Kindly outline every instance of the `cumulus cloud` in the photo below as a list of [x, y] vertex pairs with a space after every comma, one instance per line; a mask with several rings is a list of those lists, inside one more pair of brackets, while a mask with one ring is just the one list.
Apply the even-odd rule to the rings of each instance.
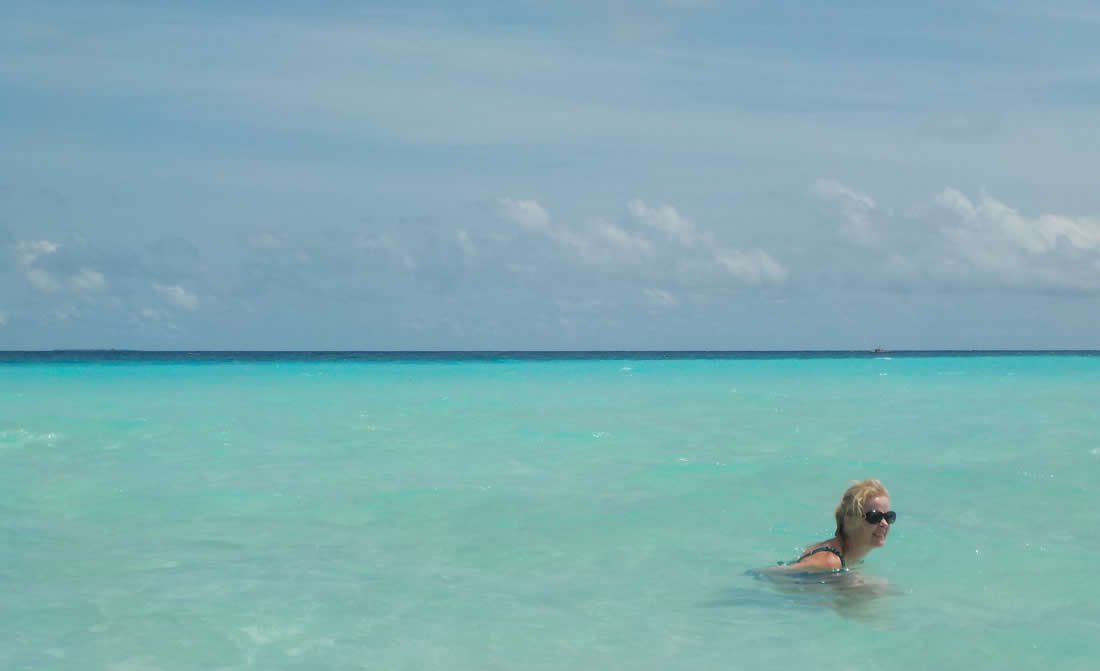
[[194, 311], [198, 309], [199, 305], [199, 301], [197, 296], [183, 287], [178, 285], [166, 285], [159, 283], [154, 283], [153, 288], [167, 302], [176, 307], [189, 311]]
[[[746, 251], [735, 248], [716, 247], [716, 235], [701, 228], [671, 205], [652, 207], [638, 198], [625, 204], [629, 217], [619, 223], [598, 217], [586, 219], [578, 227], [569, 227], [554, 222], [545, 208], [536, 202], [501, 198], [498, 210], [505, 218], [554, 241], [574, 259], [599, 271], [634, 272], [638, 281], [662, 281], [687, 286], [732, 280], [742, 284], [757, 285], [782, 283], [789, 274], [788, 269], [767, 252], [757, 249]], [[670, 245], [656, 243], [644, 234], [649, 231], [655, 231], [680, 244]], [[649, 300], [668, 305], [659, 294], [646, 293]]]
[[28, 266], [34, 263], [39, 257], [55, 253], [60, 248], [56, 243], [46, 240], [39, 240], [35, 241], [21, 241], [16, 244], [15, 249], [21, 265]]
[[879, 243], [879, 234], [872, 223], [872, 215], [876, 209], [876, 202], [869, 196], [854, 190], [837, 181], [829, 179], [819, 179], [810, 186], [811, 194], [838, 207], [843, 221], [841, 233], [852, 242], [859, 245], [871, 247]]
[[627, 205], [629, 212], [639, 223], [664, 233], [670, 237], [686, 245], [691, 245], [698, 239], [699, 235], [693, 222], [682, 215], [672, 206], [650, 207], [642, 200], [632, 200]]
[[962, 193], [949, 187], [936, 198], [939, 205], [958, 215], [959, 221], [949, 232], [958, 239], [961, 234], [975, 233], [978, 239], [1002, 241], [1032, 255], [1045, 254], [1054, 251], [1063, 243], [1068, 250], [1094, 251], [1100, 249], [1100, 219], [1074, 218], [1059, 215], [1043, 214], [1036, 218], [1025, 217], [1016, 210], [987, 195], [983, 195], [978, 203], [973, 203]]
[[82, 267], [75, 273], [68, 273], [64, 260], [60, 263], [46, 263], [47, 258], [56, 258], [61, 245], [50, 240], [33, 240], [16, 242], [14, 248], [18, 264], [31, 287], [38, 291], [46, 293], [57, 293], [67, 289], [81, 293], [101, 291], [106, 285], [105, 276], [100, 272], [88, 267]]
[[949, 261], [1007, 286], [1032, 285], [1038, 287], [1089, 290], [1100, 290], [1100, 275], [1097, 270], [1100, 259], [1100, 219], [1050, 214], [1029, 217], [991, 196], [984, 194], [975, 202], [956, 189], [948, 188], [939, 194], [935, 202], [949, 217], [940, 230], [948, 244], [945, 254]]
[[648, 239], [602, 218], [588, 218], [575, 228], [553, 223], [551, 216], [537, 201], [500, 198], [498, 202], [498, 213], [507, 220], [519, 225], [524, 229], [547, 237], [585, 263], [596, 265], [614, 265], [622, 263], [636, 263], [651, 252], [652, 244]]
[[[858, 279], [852, 272], [852, 278], [863, 286], [985, 288], [1043, 290], [1100, 291], [1100, 219], [1049, 213], [1027, 214], [987, 193], [972, 197], [955, 188], [946, 188], [934, 197], [931, 207], [917, 208], [912, 214], [901, 216], [877, 208], [873, 198], [834, 181], [819, 180], [809, 187], [813, 194], [837, 206], [847, 223], [841, 234], [850, 241], [862, 240], [866, 258], [846, 258], [847, 265], [858, 270]], [[871, 215], [878, 219], [879, 227], [871, 226]]]
[[534, 231], [549, 231], [551, 224], [551, 218], [547, 211], [535, 200], [523, 200], [508, 198], [500, 198], [497, 202], [499, 212], [502, 216], [526, 229]]
[[41, 258], [56, 253], [59, 248], [57, 243], [47, 240], [35, 240], [31, 241], [19, 241], [14, 245], [14, 249], [18, 263], [31, 286], [38, 291], [48, 293], [53, 293], [62, 289], [63, 283], [54, 274], [43, 268], [35, 267], [35, 263]]

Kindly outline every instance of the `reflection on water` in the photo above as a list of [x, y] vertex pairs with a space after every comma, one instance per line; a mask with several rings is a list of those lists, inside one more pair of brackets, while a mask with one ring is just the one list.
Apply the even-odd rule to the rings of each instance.
[[732, 587], [722, 591], [718, 597], [703, 604], [708, 607], [745, 607], [767, 609], [795, 609], [823, 607], [830, 608], [841, 616], [861, 620], [879, 620], [889, 615], [886, 597], [902, 595], [903, 591], [884, 578], [864, 575], [860, 570], [839, 571], [832, 573], [772, 573], [765, 571], [748, 571], [747, 576], [755, 579], [753, 587]]

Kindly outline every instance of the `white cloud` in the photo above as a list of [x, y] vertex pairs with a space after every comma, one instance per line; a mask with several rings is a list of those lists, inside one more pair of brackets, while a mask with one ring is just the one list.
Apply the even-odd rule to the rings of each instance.
[[519, 200], [508, 198], [500, 198], [497, 202], [499, 213], [504, 217], [528, 230], [537, 231], [550, 231], [551, 217], [543, 207], [535, 200]]
[[682, 215], [674, 208], [666, 205], [661, 207], [651, 208], [644, 201], [638, 200], [632, 200], [627, 205], [628, 209], [633, 217], [640, 223], [664, 233], [686, 245], [692, 245], [699, 237], [693, 222]]
[[869, 196], [854, 190], [835, 180], [819, 179], [810, 186], [810, 192], [818, 198], [837, 205], [840, 209], [844, 223], [840, 232], [852, 242], [863, 246], [874, 247], [879, 241], [879, 235], [872, 222], [871, 215], [876, 209], [876, 202]]
[[964, 272], [977, 273], [978, 279], [1012, 287], [1026, 286], [1094, 291], [1100, 289], [1100, 276], [1097, 272], [1100, 252], [1100, 219], [1049, 214], [1029, 217], [993, 197], [984, 194], [975, 202], [956, 189], [948, 188], [937, 196], [937, 205], [954, 217], [941, 227], [946, 247], [942, 261], [937, 267], [939, 274], [955, 278]]
[[965, 195], [954, 189], [948, 188], [937, 197], [938, 204], [958, 215], [960, 220], [951, 233], [957, 239], [971, 234], [980, 241], [1004, 241], [1030, 254], [1045, 254], [1056, 250], [1061, 242], [1076, 250], [1100, 250], [1100, 219], [1074, 218], [1059, 215], [1043, 214], [1036, 218], [1025, 217], [1016, 210], [985, 194], [977, 204], [972, 203]]
[[652, 249], [652, 245], [648, 239], [630, 233], [618, 226], [603, 220], [593, 220], [592, 226], [596, 235], [603, 241], [615, 249], [627, 253], [644, 255], [649, 253]]
[[57, 292], [67, 287], [78, 292], [90, 292], [102, 290], [106, 285], [105, 277], [102, 273], [86, 267], [69, 277], [66, 283], [56, 273], [36, 266], [36, 262], [43, 257], [55, 254], [60, 248], [60, 244], [47, 240], [38, 240], [34, 241], [20, 241], [14, 246], [21, 266], [28, 281], [34, 289], [47, 293]]
[[52, 254], [56, 252], [60, 247], [55, 243], [47, 240], [39, 240], [37, 241], [21, 241], [16, 244], [15, 248], [22, 265], [27, 266], [31, 265], [41, 256]]
[[97, 271], [87, 268], [82, 268], [79, 273], [73, 275], [70, 279], [70, 284], [74, 290], [84, 292], [100, 291], [107, 285], [103, 274]]
[[154, 283], [153, 288], [168, 302], [176, 307], [190, 311], [194, 311], [198, 309], [199, 305], [199, 301], [196, 295], [184, 288], [178, 285], [165, 285], [158, 283]]
[[[956, 188], [946, 188], [934, 198], [934, 208], [915, 209], [903, 217], [877, 207], [873, 198], [833, 181], [819, 180], [810, 189], [816, 196], [838, 205], [848, 221], [865, 221], [868, 225], [860, 230], [874, 236], [862, 238], [868, 257], [846, 258], [844, 271], [857, 270], [848, 277], [862, 286], [986, 288], [1017, 290], [1062, 290], [1100, 292], [1100, 218], [1047, 213], [1029, 215], [986, 193], [972, 198]], [[874, 228], [869, 224], [872, 213], [881, 225]], [[854, 234], [858, 228], [849, 226], [847, 233]]]
[[777, 283], [781, 282], [788, 276], [788, 270], [771, 256], [762, 250], [753, 250], [745, 252], [737, 250], [728, 249], [716, 251], [715, 258], [726, 271], [743, 281], [752, 284]]
[[67, 281], [57, 273], [41, 267], [36, 263], [44, 257], [55, 254], [60, 248], [60, 244], [47, 240], [23, 240], [14, 245], [19, 264], [29, 283], [37, 292], [54, 293], [66, 288], [79, 292], [90, 292], [102, 290], [106, 285], [105, 277], [101, 272], [85, 267], [68, 277]]
[[578, 230], [554, 223], [545, 209], [537, 201], [500, 198], [498, 202], [498, 212], [506, 219], [519, 225], [526, 230], [546, 236], [571, 252], [582, 262], [599, 265], [614, 264], [620, 262], [635, 262], [652, 250], [650, 241], [601, 218], [590, 218], [584, 221]]
[[[676, 245], [662, 244], [619, 224], [597, 217], [587, 219], [576, 229], [553, 223], [544, 209], [536, 202], [499, 198], [499, 211], [506, 218], [548, 238], [570, 253], [571, 258], [592, 268], [620, 272], [630, 268], [636, 273], [638, 281], [669, 281], [680, 287], [715, 282], [718, 271], [724, 279], [732, 276], [744, 284], [759, 285], [784, 282], [788, 274], [788, 269], [765, 251], [758, 249], [747, 251], [729, 248], [715, 248], [715, 236], [701, 229], [670, 205], [651, 207], [637, 198], [627, 204], [631, 222], [659, 232], [680, 243]], [[652, 303], [666, 306], [677, 303], [675, 297], [655, 290], [641, 289]]]

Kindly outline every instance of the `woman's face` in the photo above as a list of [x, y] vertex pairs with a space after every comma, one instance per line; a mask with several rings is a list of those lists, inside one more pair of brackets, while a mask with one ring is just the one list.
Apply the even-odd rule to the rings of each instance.
[[[869, 523], [863, 518], [850, 520], [848, 532], [853, 536], [873, 547], [880, 547], [884, 546], [891, 527], [884, 519], [876, 524]], [[889, 496], [877, 496], [867, 499], [864, 503], [864, 512], [878, 511], [884, 513], [891, 511]]]

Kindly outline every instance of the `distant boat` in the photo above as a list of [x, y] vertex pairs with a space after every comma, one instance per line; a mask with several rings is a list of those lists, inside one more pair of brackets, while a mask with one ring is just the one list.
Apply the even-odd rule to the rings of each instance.
[[887, 349], [875, 347], [872, 351], [872, 353], [880, 354], [881, 353], [885, 353], [889, 351]]

